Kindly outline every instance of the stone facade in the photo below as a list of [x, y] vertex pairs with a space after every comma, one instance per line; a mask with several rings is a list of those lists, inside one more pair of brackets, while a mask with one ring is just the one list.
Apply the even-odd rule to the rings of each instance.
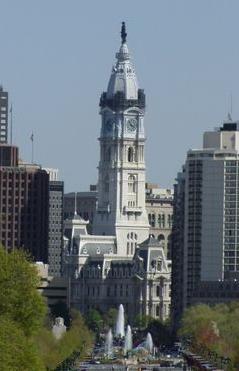
[[150, 234], [161, 242], [162, 246], [163, 246], [166, 257], [171, 258], [172, 251], [171, 250], [171, 237], [173, 218], [173, 190], [160, 188], [159, 186], [154, 184], [146, 183], [145, 192], [146, 190], [146, 209], [148, 214], [148, 218], [150, 226]]
[[71, 276], [71, 305], [79, 309], [82, 313], [86, 313], [90, 308], [95, 308], [103, 312], [123, 304], [130, 321], [133, 321], [137, 315], [148, 315], [154, 318], [164, 320], [169, 316], [171, 299], [171, 261], [167, 260], [165, 256], [163, 247], [159, 241], [150, 236], [147, 240], [137, 246], [133, 257], [124, 257], [118, 256], [115, 252], [115, 240], [110, 236], [103, 236], [101, 241], [95, 236], [87, 235], [86, 222], [76, 215], [73, 219], [69, 219], [65, 221], [66, 224], [65, 231], [68, 236], [65, 240], [65, 248], [67, 253], [65, 255], [65, 275]]
[[[171, 189], [160, 188], [157, 184], [145, 183], [145, 205], [150, 227], [150, 234], [161, 242], [165, 253], [168, 258], [171, 258], [171, 237], [173, 213], [173, 190]], [[76, 202], [76, 210], [78, 215], [82, 218], [88, 221], [87, 228], [88, 233], [92, 233], [92, 226], [96, 210], [98, 194], [96, 187], [91, 185], [89, 192], [84, 192], [68, 193], [64, 195], [64, 219], [70, 218], [74, 216], [75, 206], [75, 200]]]
[[[74, 216], [65, 220], [65, 274], [71, 279], [71, 304], [85, 313], [91, 308], [96, 308], [104, 312], [113, 307], [124, 304], [128, 317], [132, 320], [139, 314], [152, 316], [156, 318], [166, 319], [169, 313], [170, 301], [170, 278], [171, 262], [166, 258], [163, 247], [162, 242], [149, 236], [150, 228], [145, 202], [145, 133], [144, 129], [145, 97], [143, 90], [139, 89], [134, 67], [132, 63], [126, 41], [126, 37], [122, 37], [122, 43], [116, 57], [117, 61], [113, 68], [107, 90], [102, 95], [100, 101], [101, 127], [100, 138], [100, 155], [98, 179], [98, 195], [93, 220], [93, 234], [87, 234], [87, 222], [77, 215], [77, 194], [74, 203], [75, 207]], [[126, 34], [122, 26], [122, 36]]]

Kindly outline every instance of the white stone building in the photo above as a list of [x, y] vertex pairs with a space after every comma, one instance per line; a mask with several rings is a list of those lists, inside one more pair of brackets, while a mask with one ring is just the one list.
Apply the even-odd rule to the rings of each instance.
[[100, 136], [100, 156], [98, 182], [98, 199], [93, 224], [93, 235], [88, 235], [86, 227], [86, 222], [75, 213], [74, 219], [67, 219], [65, 223], [65, 241], [66, 261], [65, 272], [72, 278], [71, 297], [72, 304], [84, 312], [93, 307], [105, 311], [114, 306], [124, 304], [129, 317], [133, 319], [138, 313], [151, 315], [163, 319], [168, 316], [170, 301], [170, 263], [165, 256], [162, 246], [159, 241], [149, 238], [149, 225], [145, 202], [145, 133], [144, 129], [145, 97], [143, 89], [139, 89], [135, 70], [131, 60], [126, 41], [125, 25], [123, 23], [121, 32], [122, 42], [120, 49], [116, 55], [117, 61], [112, 71], [107, 91], [102, 94], [100, 101], [100, 112], [102, 120]]
[[148, 214], [148, 218], [150, 226], [150, 234], [161, 242], [162, 247], [163, 245], [165, 256], [169, 259], [171, 259], [171, 237], [173, 218], [173, 190], [171, 189], [160, 188], [158, 185], [150, 183], [146, 183], [145, 189], [146, 205], [146, 209]]

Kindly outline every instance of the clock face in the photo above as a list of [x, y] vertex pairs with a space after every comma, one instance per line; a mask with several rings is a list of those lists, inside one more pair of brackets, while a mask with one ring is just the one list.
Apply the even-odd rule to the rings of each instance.
[[136, 130], [137, 124], [137, 120], [133, 118], [132, 118], [128, 120], [127, 123], [127, 128], [129, 132], [134, 132]]

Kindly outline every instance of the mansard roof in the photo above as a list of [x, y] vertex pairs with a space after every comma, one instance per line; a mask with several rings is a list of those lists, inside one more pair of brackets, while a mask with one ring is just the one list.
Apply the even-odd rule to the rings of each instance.
[[145, 271], [153, 273], [157, 272], [157, 264], [160, 260], [161, 264], [161, 270], [159, 271], [158, 272], [165, 273], [169, 273], [168, 267], [167, 260], [164, 254], [164, 251], [160, 242], [151, 235], [145, 241], [141, 243], [136, 251], [135, 258], [138, 256], [142, 261], [143, 265]]

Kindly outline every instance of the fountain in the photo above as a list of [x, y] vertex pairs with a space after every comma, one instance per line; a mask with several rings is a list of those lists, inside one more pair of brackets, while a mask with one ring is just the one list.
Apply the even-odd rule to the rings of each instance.
[[132, 350], [132, 331], [130, 325], [127, 325], [127, 329], [125, 337], [124, 350], [125, 354], [127, 354], [127, 352]]
[[112, 357], [113, 343], [113, 338], [112, 331], [110, 328], [109, 330], [106, 337], [105, 346], [105, 354], [106, 352], [108, 359], [111, 355]]
[[125, 326], [124, 313], [124, 308], [122, 304], [120, 304], [118, 312], [116, 324], [116, 328], [115, 335], [120, 337], [124, 337], [125, 335], [124, 324]]
[[145, 343], [145, 348], [149, 351], [147, 352], [152, 353], [153, 351], [153, 346], [154, 348], [152, 337], [150, 333], [148, 331]]

